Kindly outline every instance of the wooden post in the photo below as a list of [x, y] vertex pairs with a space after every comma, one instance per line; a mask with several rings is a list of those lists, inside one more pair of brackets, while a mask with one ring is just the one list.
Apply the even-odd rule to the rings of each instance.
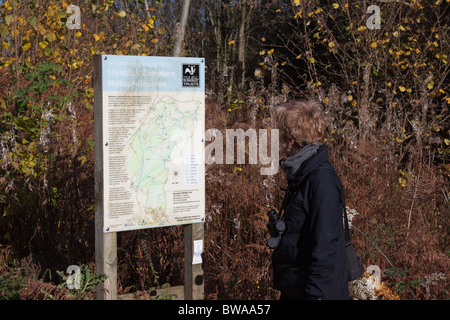
[[102, 130], [103, 108], [102, 71], [102, 60], [100, 55], [94, 55], [94, 128], [95, 176], [95, 238], [96, 274], [104, 274], [109, 277], [103, 283], [97, 284], [97, 300], [113, 300], [117, 299], [117, 233], [103, 233], [104, 210], [103, 191], [103, 137]]
[[184, 235], [185, 259], [184, 272], [185, 300], [204, 300], [204, 275], [202, 263], [193, 264], [194, 248], [194, 242], [199, 240], [203, 241], [204, 237], [204, 223], [197, 223], [193, 224], [184, 225]]
[[117, 300], [117, 233], [103, 233], [102, 226], [98, 232], [98, 228], [96, 225], [96, 272], [99, 274], [104, 274], [109, 277], [103, 282], [97, 285], [96, 300]]
[[[194, 241], [201, 240], [203, 241], [204, 235], [204, 223], [197, 223], [195, 224], [188, 224], [184, 226], [184, 256], [185, 261], [184, 266], [184, 284], [185, 300], [204, 300], [204, 279], [202, 263], [193, 265], [194, 245]], [[175, 36], [173, 52], [173, 57], [180, 57], [184, 56], [184, 37], [189, 8], [190, 4], [190, 0], [184, 0], [181, 21], [177, 26], [175, 33]]]

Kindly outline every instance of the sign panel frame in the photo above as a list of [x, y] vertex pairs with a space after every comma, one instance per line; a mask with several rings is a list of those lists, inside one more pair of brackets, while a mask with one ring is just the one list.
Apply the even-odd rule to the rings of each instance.
[[205, 165], [204, 161], [205, 127], [205, 67], [204, 58], [100, 55], [102, 79], [102, 115], [103, 203], [104, 207], [103, 232], [116, 232], [205, 222]]
[[[203, 93], [203, 98], [197, 98], [198, 110], [203, 113], [197, 118], [196, 131], [198, 135], [192, 134], [193, 144], [185, 143], [182, 147], [192, 147], [193, 151], [200, 150], [199, 155], [194, 152], [188, 153], [188, 156], [183, 155], [184, 148], [177, 150], [182, 153], [181, 157], [165, 160], [185, 159], [180, 163], [186, 166], [189, 174], [189, 184], [194, 185], [201, 189], [199, 198], [203, 207], [200, 211], [202, 214], [191, 220], [177, 221], [176, 225], [183, 225], [184, 231], [184, 274], [185, 278], [184, 293], [184, 299], [204, 299], [204, 293], [203, 268], [201, 258], [203, 247], [199, 245], [204, 237], [205, 174], [204, 155], [204, 109], [205, 68], [203, 58], [145, 57], [128, 56], [94, 55], [93, 61], [94, 69], [93, 75], [94, 85], [94, 142], [95, 162], [94, 166], [95, 186], [95, 256], [97, 273], [107, 275], [107, 279], [97, 285], [97, 300], [117, 300], [117, 232], [146, 228], [142, 226], [135, 228], [126, 228], [122, 230], [108, 228], [108, 202], [104, 199], [109, 199], [105, 194], [105, 185], [108, 189], [110, 182], [104, 177], [110, 174], [109, 169], [105, 170], [105, 156], [109, 151], [107, 147], [110, 146], [109, 130], [105, 136], [105, 119], [110, 121], [109, 110], [104, 108], [109, 102], [110, 91], [104, 91], [106, 82], [114, 71], [105, 70], [104, 61], [125, 60], [131, 59], [158, 62], [162, 67], [140, 79], [141, 82], [127, 81], [107, 83], [110, 87], [118, 86], [118, 91], [131, 92], [142, 92], [136, 96], [145, 95], [141, 89], [160, 87], [166, 96], [170, 97], [172, 91], [163, 91], [168, 88], [181, 88], [186, 92]], [[137, 114], [128, 112], [123, 114], [124, 120], [121, 127], [115, 127], [116, 136], [114, 142], [119, 151], [128, 140], [119, 134], [126, 136], [130, 134], [130, 128], [125, 128], [137, 118]], [[160, 114], [158, 118], [159, 124], [163, 122], [164, 116], [174, 112], [182, 115], [186, 110], [174, 107], [176, 100], [165, 109], [166, 114]], [[181, 63], [181, 69], [170, 71], [165, 70], [162, 66], [165, 60], [174, 63]], [[142, 74], [141, 68], [134, 67], [134, 73], [127, 73], [122, 70], [117, 71], [119, 76]], [[179, 194], [180, 204], [191, 198], [189, 194]], [[128, 100], [122, 98], [122, 102], [130, 107], [134, 106], [130, 94]], [[164, 77], [169, 77], [179, 81], [177, 85], [172, 81], [164, 83]], [[148, 227], [164, 227], [172, 224], [157, 224]], [[177, 145], [176, 139], [167, 139], [168, 144], [173, 143]], [[114, 121], [121, 122], [120, 118], [116, 116]], [[134, 90], [129, 90], [131, 85]], [[126, 176], [122, 179], [127, 181]]]

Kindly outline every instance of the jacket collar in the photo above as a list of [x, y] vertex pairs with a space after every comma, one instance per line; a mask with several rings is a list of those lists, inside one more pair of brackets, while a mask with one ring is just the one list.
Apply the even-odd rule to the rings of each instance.
[[292, 156], [289, 156], [279, 161], [281, 168], [285, 170], [288, 184], [294, 187], [300, 184], [304, 178], [321, 165], [328, 161], [328, 151], [325, 145], [319, 143], [312, 145], [308, 145], [304, 147], [296, 154]]

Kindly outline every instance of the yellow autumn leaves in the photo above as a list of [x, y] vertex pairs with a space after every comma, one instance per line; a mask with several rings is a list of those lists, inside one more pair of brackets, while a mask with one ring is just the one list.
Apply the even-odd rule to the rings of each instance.
[[[398, 88], [400, 92], [404, 92], [411, 93], [412, 91], [412, 89], [410, 88], [408, 88], [402, 85], [399, 85]], [[434, 86], [434, 81], [429, 81], [426, 86], [428, 90], [433, 90]], [[386, 85], [389, 87], [393, 86], [392, 85], [392, 83], [390, 82]], [[445, 93], [445, 91], [441, 89], [440, 88], [440, 93]], [[394, 94], [398, 93], [395, 90], [394, 89]]]
[[[63, 64], [67, 69], [77, 69], [84, 65], [92, 58], [92, 54], [104, 53], [106, 48], [113, 54], [121, 54], [152, 55], [152, 44], [158, 42], [157, 36], [166, 33], [161, 27], [155, 28], [156, 16], [138, 16], [133, 12], [125, 9], [116, 11], [111, 10], [114, 0], [104, 0], [95, 4], [82, 3], [79, 8], [82, 13], [80, 28], [68, 28], [66, 21], [72, 16], [74, 12], [67, 11], [71, 1], [63, 1], [49, 0], [41, 7], [34, 7], [28, 8], [24, 3], [10, 0], [4, 0], [0, 5], [3, 19], [0, 19], [0, 34], [2, 38], [0, 42], [0, 49], [4, 52], [8, 50], [14, 53], [2, 54], [0, 58], [0, 69], [8, 68], [12, 65], [18, 65], [31, 59], [38, 61], [46, 61]], [[108, 33], [103, 25], [105, 21], [105, 15], [110, 19], [123, 19], [123, 29], [129, 28], [136, 32], [137, 36], [132, 39], [119, 33]], [[80, 48], [76, 54], [72, 48]], [[13, 4], [17, 4], [13, 13]], [[15, 50], [20, 54], [15, 56]], [[91, 27], [96, 24], [95, 30]]]
[[405, 90], [409, 90], [407, 91], [410, 92], [411, 92], [411, 89], [407, 88], [409, 89], [407, 89], [403, 86], [400, 86], [398, 87], [401, 92], [405, 92]]
[[269, 55], [273, 54], [274, 50], [273, 48], [271, 49], [266, 52], [266, 50], [263, 50], [258, 53], [261, 55], [263, 55], [267, 53], [267, 55]]

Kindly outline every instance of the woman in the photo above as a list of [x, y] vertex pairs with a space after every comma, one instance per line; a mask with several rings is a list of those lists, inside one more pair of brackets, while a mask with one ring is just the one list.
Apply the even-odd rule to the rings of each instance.
[[280, 151], [288, 155], [279, 162], [285, 172], [288, 185], [280, 214], [285, 222], [286, 227], [278, 247], [274, 250], [272, 258], [274, 273], [274, 288], [281, 291], [281, 299], [349, 299], [347, 267], [343, 223], [343, 195], [341, 183], [334, 169], [328, 160], [328, 152], [326, 146], [322, 143], [326, 130], [323, 114], [319, 102], [312, 101], [291, 101], [275, 108], [272, 115], [280, 134]]

